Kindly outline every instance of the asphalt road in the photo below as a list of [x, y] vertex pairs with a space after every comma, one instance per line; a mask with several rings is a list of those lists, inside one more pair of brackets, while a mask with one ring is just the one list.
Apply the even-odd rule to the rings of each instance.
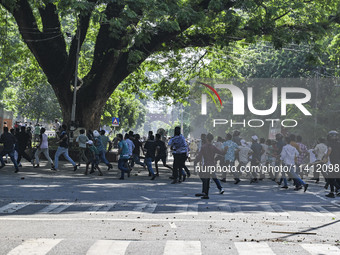
[[104, 176], [90, 175], [85, 177], [83, 166], [74, 173], [71, 165], [65, 164], [61, 171], [53, 172], [46, 167], [34, 169], [27, 162], [17, 175], [10, 165], [0, 170], [0, 254], [64, 254], [97, 254], [164, 254], [168, 255], [195, 254], [300, 254], [340, 254], [340, 198], [332, 199], [325, 198], [324, 183], [314, 184], [311, 180], [308, 192], [288, 190], [280, 190], [276, 183], [266, 180], [253, 184], [245, 179], [237, 186], [231, 181], [222, 184], [226, 192], [222, 196], [212, 181], [210, 200], [203, 200], [193, 195], [201, 191], [201, 183], [197, 176], [193, 175], [185, 183], [170, 185], [170, 171], [161, 168], [161, 176], [152, 182], [143, 168], [136, 168], [130, 178], [119, 181], [117, 167], [108, 173], [104, 167]]

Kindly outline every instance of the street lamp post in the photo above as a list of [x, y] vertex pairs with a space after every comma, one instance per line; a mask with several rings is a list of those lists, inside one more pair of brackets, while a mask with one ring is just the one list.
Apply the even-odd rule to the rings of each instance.
[[74, 85], [73, 98], [71, 116], [71, 142], [73, 142], [73, 132], [76, 128], [75, 121], [76, 103], [77, 90], [78, 72], [79, 55], [80, 45], [80, 27], [77, 21], [77, 32], [76, 36], [77, 40], [77, 44], [76, 61], [75, 68], [74, 81]]

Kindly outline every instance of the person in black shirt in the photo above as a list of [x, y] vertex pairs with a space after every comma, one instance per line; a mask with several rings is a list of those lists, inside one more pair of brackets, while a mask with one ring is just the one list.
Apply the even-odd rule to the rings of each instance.
[[206, 142], [201, 148], [199, 152], [194, 161], [194, 165], [195, 169], [198, 169], [198, 172], [202, 182], [202, 193], [198, 193], [194, 195], [203, 199], [209, 199], [210, 180], [212, 178], [214, 178], [214, 174], [208, 169], [215, 165], [215, 155], [218, 154], [222, 154], [223, 152], [213, 145], [212, 142], [214, 137], [210, 132], [206, 137]]
[[18, 161], [17, 159], [18, 165], [20, 165], [21, 159], [22, 157], [26, 159], [27, 161], [32, 163], [32, 158], [28, 156], [28, 155], [25, 151], [28, 146], [29, 146], [30, 140], [30, 135], [26, 132], [26, 128], [25, 126], [21, 126], [21, 130], [17, 135], [17, 143]]
[[251, 179], [250, 183], [257, 182], [257, 174], [258, 170], [260, 173], [260, 167], [261, 157], [264, 152], [263, 148], [262, 147], [258, 142], [258, 137], [255, 135], [252, 136], [252, 141], [251, 150], [253, 151], [251, 163], [252, 171], [253, 178]]
[[156, 176], [159, 176], [158, 164], [159, 160], [161, 160], [164, 166], [170, 169], [171, 170], [173, 170], [170, 166], [166, 164], [167, 149], [165, 144], [166, 143], [161, 140], [161, 136], [160, 134], [156, 134], [156, 142], [155, 140], [156, 150], [155, 164], [156, 172]]
[[132, 140], [135, 146], [135, 148], [133, 150], [133, 155], [132, 153], [133, 161], [131, 163], [131, 167], [135, 166], [134, 165], [134, 163], [138, 164], [144, 167], [145, 167], [145, 165], [144, 163], [140, 161], [140, 151], [142, 148], [142, 144], [140, 140], [140, 136], [139, 134], [135, 134], [134, 139]]
[[151, 180], [154, 180], [156, 176], [154, 173], [152, 166], [152, 161], [156, 160], [155, 159], [155, 154], [156, 148], [154, 138], [155, 137], [151, 134], [146, 142], [144, 146], [144, 150], [146, 151], [145, 158], [145, 162], [144, 162], [147, 166], [148, 170], [152, 177]]
[[19, 170], [17, 163], [17, 162], [14, 157], [14, 146], [16, 142], [16, 138], [10, 133], [8, 131], [8, 127], [4, 127], [4, 132], [1, 136], [0, 139], [0, 143], [2, 143], [4, 144], [4, 148], [3, 149], [0, 153], [0, 158], [1, 164], [0, 169], [4, 167], [5, 165], [4, 161], [3, 160], [3, 156], [7, 154], [10, 156], [12, 162], [13, 162], [15, 168], [15, 172], [16, 174]]
[[327, 182], [330, 186], [330, 193], [326, 195], [326, 197], [333, 198], [335, 198], [334, 192], [336, 187], [336, 192], [339, 197], [340, 195], [340, 190], [339, 175], [338, 171], [334, 170], [340, 166], [340, 144], [339, 140], [338, 133], [337, 131], [330, 131], [328, 134], [327, 138], [328, 144], [328, 151], [325, 157], [324, 158], [324, 163], [328, 163], [328, 156], [331, 165], [328, 172], [327, 173]]

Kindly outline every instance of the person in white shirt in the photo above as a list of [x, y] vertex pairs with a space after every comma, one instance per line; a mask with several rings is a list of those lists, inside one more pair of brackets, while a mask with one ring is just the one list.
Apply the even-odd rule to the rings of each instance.
[[[324, 164], [321, 162], [327, 153], [328, 149], [327, 145], [325, 144], [326, 140], [323, 138], [319, 138], [317, 142], [318, 142], [313, 151], [313, 152], [315, 155], [315, 162], [313, 163], [319, 163], [315, 165], [317, 165]], [[320, 169], [320, 166], [315, 166], [314, 169], [314, 175], [313, 180], [315, 180], [317, 184], [319, 181], [320, 172], [319, 171], [315, 171], [316, 169]]]
[[78, 161], [79, 160], [78, 166], [80, 166], [81, 162], [82, 159], [85, 163], [86, 165], [88, 162], [88, 160], [85, 154], [85, 153], [87, 146], [86, 144], [89, 140], [87, 136], [85, 134], [85, 130], [83, 129], [80, 130], [80, 135], [77, 137], [76, 142], [78, 143], [79, 149]]
[[[253, 152], [253, 150], [249, 147], [244, 139], [241, 139], [240, 141], [241, 145], [237, 147], [239, 159], [239, 163], [237, 168], [237, 172], [235, 175], [239, 173], [241, 169], [241, 167], [246, 167], [249, 161], [249, 158]], [[235, 176], [235, 184], [238, 184], [240, 181], [239, 176]]]
[[35, 163], [34, 168], [38, 168], [39, 166], [39, 156], [42, 152], [43, 153], [48, 161], [51, 165], [51, 169], [55, 168], [52, 160], [49, 155], [48, 141], [48, 137], [45, 133], [45, 128], [41, 128], [40, 130], [39, 141], [40, 139], [39, 144], [35, 153]]
[[[302, 189], [303, 186], [304, 188], [304, 192], [307, 190], [308, 186], [294, 171], [297, 158], [299, 154], [299, 153], [295, 147], [290, 144], [290, 138], [286, 138], [286, 142], [287, 144], [282, 148], [281, 155], [280, 159], [281, 159], [283, 167], [282, 174], [282, 179], [284, 182], [284, 186], [280, 187], [286, 189], [288, 188], [288, 184], [286, 176], [286, 171], [294, 180], [294, 184], [295, 182], [296, 188], [293, 190], [298, 190]], [[279, 184], [280, 186], [281, 182], [281, 180]]]

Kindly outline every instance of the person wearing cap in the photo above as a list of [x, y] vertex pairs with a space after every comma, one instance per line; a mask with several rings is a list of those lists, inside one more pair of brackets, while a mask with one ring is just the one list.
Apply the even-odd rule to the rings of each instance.
[[99, 152], [99, 157], [102, 162], [107, 165], [108, 169], [107, 169], [108, 171], [113, 168], [112, 164], [106, 159], [105, 154], [106, 153], [103, 145], [102, 140], [100, 136], [100, 133], [96, 130], [93, 131], [94, 140], [94, 144], [97, 148]]
[[257, 182], [257, 172], [260, 172], [261, 165], [260, 167], [261, 159], [261, 157], [264, 152], [264, 151], [262, 147], [258, 142], [258, 138], [257, 135], [254, 135], [250, 138], [252, 138], [252, 144], [250, 148], [251, 148], [253, 152], [251, 162], [251, 172], [253, 176], [253, 177], [250, 182], [250, 183]]
[[87, 151], [88, 153], [88, 160], [86, 164], [86, 169], [84, 174], [87, 175], [89, 166], [91, 163], [91, 169], [90, 174], [94, 173], [94, 170], [97, 169], [99, 173], [98, 175], [101, 176], [103, 175], [99, 167], [99, 152], [94, 144], [92, 140], [90, 140], [86, 142], [86, 145], [88, 149]]
[[[330, 170], [335, 169], [340, 167], [340, 148], [339, 135], [337, 131], [330, 131], [328, 134], [327, 139], [328, 151], [323, 161], [324, 163], [328, 163], [328, 159], [333, 168], [329, 167]], [[326, 195], [326, 197], [333, 198], [335, 198], [335, 194], [333, 193], [337, 193], [337, 196], [340, 196], [340, 184], [339, 180], [340, 176], [338, 171], [329, 171], [327, 173], [327, 183], [329, 184], [330, 188], [330, 193]]]
[[60, 136], [59, 137], [59, 141], [56, 143], [59, 144], [59, 145], [55, 154], [55, 158], [54, 160], [55, 164], [54, 168], [51, 169], [54, 170], [58, 170], [59, 162], [58, 163], [60, 155], [64, 155], [65, 159], [69, 161], [73, 166], [75, 171], [77, 170], [77, 166], [75, 162], [71, 159], [68, 153], [68, 148], [69, 144], [67, 131], [67, 127], [64, 123], [61, 128]]

